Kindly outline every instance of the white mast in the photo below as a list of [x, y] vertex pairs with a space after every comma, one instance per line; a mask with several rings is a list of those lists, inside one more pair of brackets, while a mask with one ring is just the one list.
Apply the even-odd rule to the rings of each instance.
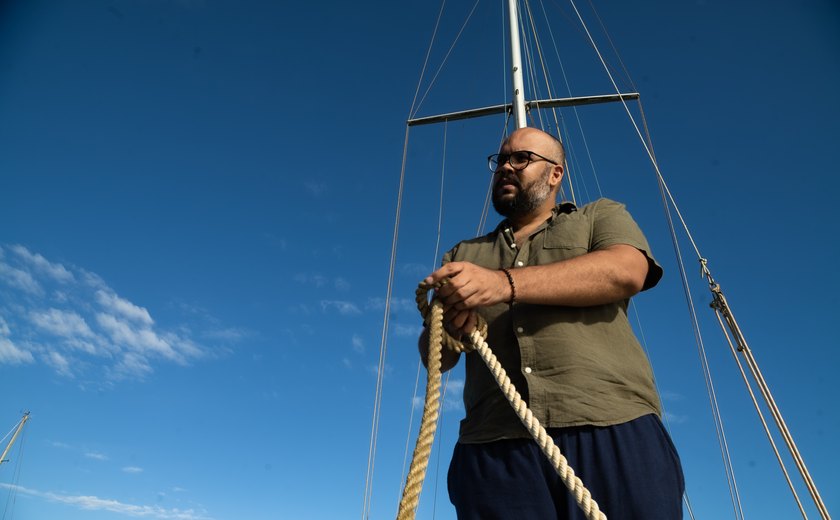
[[518, 0], [508, 0], [509, 10], [509, 17], [511, 44], [512, 77], [513, 87], [513, 96], [512, 100], [516, 123], [517, 128], [523, 128], [527, 126], [527, 121], [524, 97], [524, 85], [522, 71], [522, 62], [520, 46], [520, 39], [518, 21]]

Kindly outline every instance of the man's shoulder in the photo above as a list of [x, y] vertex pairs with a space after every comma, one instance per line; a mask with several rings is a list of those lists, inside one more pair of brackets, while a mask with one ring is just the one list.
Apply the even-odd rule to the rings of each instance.
[[462, 240], [452, 249], [457, 249], [461, 248], [478, 246], [495, 243], [499, 232], [498, 229], [484, 235], [472, 238]]
[[625, 204], [611, 199], [602, 197], [586, 204], [578, 210], [586, 214], [591, 214], [603, 211], [625, 209]]
[[457, 259], [464, 259], [467, 255], [471, 257], [482, 252], [488, 247], [492, 248], [498, 237], [499, 229], [498, 228], [484, 235], [463, 240], [459, 242], [444, 255], [444, 263]]

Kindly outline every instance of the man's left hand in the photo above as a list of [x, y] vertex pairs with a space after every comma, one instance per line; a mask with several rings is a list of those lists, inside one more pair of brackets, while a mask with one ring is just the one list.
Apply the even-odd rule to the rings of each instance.
[[511, 289], [508, 281], [503, 272], [481, 267], [469, 262], [450, 262], [434, 272], [424, 280], [428, 284], [433, 285], [446, 278], [450, 279], [448, 283], [437, 289], [437, 295], [443, 302], [445, 311], [452, 309], [460, 311], [473, 308], [487, 306], [508, 301], [511, 295]]

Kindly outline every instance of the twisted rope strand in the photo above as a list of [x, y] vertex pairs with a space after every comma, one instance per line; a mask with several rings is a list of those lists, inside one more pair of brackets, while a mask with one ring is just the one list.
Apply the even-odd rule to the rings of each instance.
[[[430, 320], [429, 329], [429, 347], [427, 363], [428, 371], [424, 409], [419, 433], [399, 508], [397, 520], [410, 520], [415, 518], [415, 513], [426, 472], [433, 442], [440, 405], [439, 401], [441, 384], [441, 366], [443, 335], [443, 308], [441, 302], [435, 301], [429, 311]], [[438, 348], [431, 348], [436, 344]]]

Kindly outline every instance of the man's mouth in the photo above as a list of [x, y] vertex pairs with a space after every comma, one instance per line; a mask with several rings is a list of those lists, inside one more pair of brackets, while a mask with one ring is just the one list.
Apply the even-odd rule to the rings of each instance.
[[518, 182], [512, 179], [500, 179], [495, 186], [495, 191], [506, 191], [510, 188], [519, 188]]

